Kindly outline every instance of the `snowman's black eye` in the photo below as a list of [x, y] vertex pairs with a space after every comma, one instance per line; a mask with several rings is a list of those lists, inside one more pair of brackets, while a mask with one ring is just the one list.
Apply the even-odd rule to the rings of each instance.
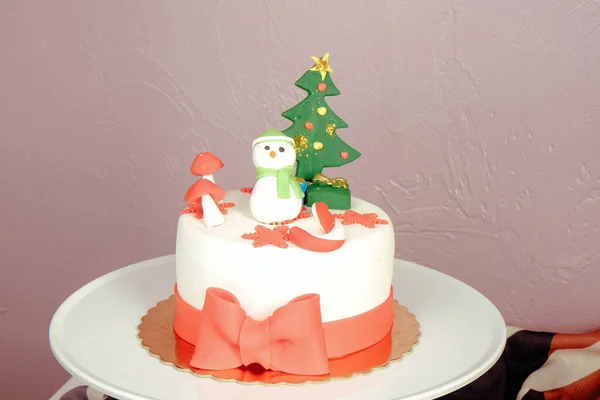
[[283, 153], [285, 150], [283, 147], [279, 147], [279, 152]]
[[269, 147], [268, 145], [263, 148], [268, 151], [269, 149], [270, 151], [270, 145]]

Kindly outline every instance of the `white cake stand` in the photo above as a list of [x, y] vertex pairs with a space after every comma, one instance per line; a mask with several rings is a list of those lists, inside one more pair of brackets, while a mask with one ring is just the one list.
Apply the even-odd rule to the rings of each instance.
[[174, 255], [146, 261], [123, 268], [96, 279], [71, 295], [55, 313], [50, 326], [50, 344], [56, 358], [67, 371], [90, 386], [120, 400], [246, 399], [276, 400], [285, 399], [395, 399], [417, 400], [433, 399], [463, 387], [491, 368], [501, 355], [506, 341], [506, 330], [503, 318], [491, 302], [474, 289], [446, 275], [412, 263], [396, 260], [393, 283], [397, 300], [415, 314], [421, 326], [420, 343], [400, 361], [366, 375], [323, 383], [309, 383], [301, 385], [281, 385], [241, 384], [233, 382], [219, 382], [210, 378], [198, 377], [162, 363], [142, 347], [137, 335], [137, 326], [148, 309], [172, 294], [175, 278]]

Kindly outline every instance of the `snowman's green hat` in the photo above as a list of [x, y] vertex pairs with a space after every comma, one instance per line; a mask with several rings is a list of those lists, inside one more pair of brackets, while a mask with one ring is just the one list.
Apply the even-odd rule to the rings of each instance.
[[268, 129], [255, 139], [252, 143], [252, 147], [254, 147], [258, 144], [266, 142], [288, 142], [294, 145], [294, 140], [281, 132], [273, 129]]

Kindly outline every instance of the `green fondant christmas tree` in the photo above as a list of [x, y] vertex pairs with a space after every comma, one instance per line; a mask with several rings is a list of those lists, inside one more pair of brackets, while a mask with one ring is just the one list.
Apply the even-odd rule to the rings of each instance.
[[308, 93], [307, 97], [295, 106], [284, 112], [282, 116], [291, 121], [292, 125], [282, 132], [288, 136], [294, 139], [297, 164], [296, 176], [312, 183], [307, 187], [306, 202], [309, 206], [318, 201], [324, 202], [332, 209], [350, 209], [350, 191], [344, 178], [328, 178], [321, 173], [324, 167], [340, 167], [357, 159], [361, 154], [345, 142], [338, 135], [338, 130], [349, 126], [331, 110], [324, 97], [340, 95], [339, 91], [331, 79], [332, 70], [328, 64], [329, 53], [320, 58], [312, 57], [315, 64], [294, 84]]

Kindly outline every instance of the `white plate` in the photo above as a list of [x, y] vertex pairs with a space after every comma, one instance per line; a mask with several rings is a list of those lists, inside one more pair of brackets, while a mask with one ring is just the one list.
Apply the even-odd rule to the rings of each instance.
[[394, 275], [395, 298], [416, 315], [421, 327], [420, 343], [399, 362], [392, 363], [389, 367], [366, 375], [324, 383], [310, 383], [302, 385], [251, 385], [216, 381], [179, 371], [153, 357], [141, 345], [137, 335], [137, 326], [148, 308], [172, 294], [175, 279], [174, 256], [171, 255], [138, 263], [112, 272], [89, 283], [70, 296], [55, 313], [50, 326], [50, 344], [56, 358], [67, 371], [87, 384], [120, 400], [241, 399], [279, 400], [284, 399], [404, 399], [416, 400], [434, 399], [466, 385], [487, 371], [500, 357], [506, 341], [505, 321], [493, 304], [477, 291], [455, 279], [431, 269], [396, 259]]

